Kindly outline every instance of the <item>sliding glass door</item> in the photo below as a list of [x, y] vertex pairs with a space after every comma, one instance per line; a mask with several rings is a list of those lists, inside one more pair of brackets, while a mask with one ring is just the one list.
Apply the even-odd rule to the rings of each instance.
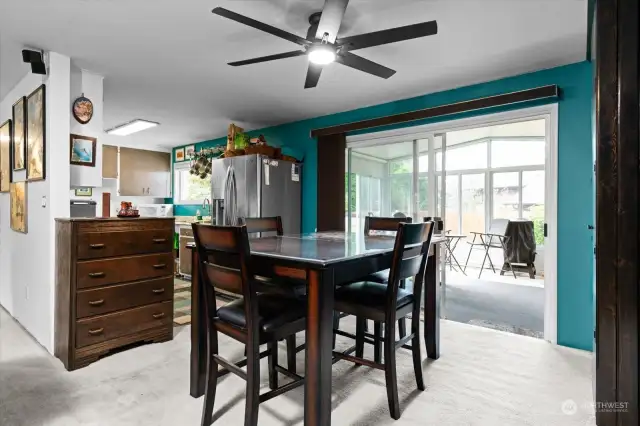
[[414, 187], [414, 178], [413, 141], [401, 142], [392, 144], [355, 147], [347, 149], [347, 172], [345, 176], [345, 228], [351, 232], [360, 233], [364, 232], [364, 218], [368, 216], [387, 217], [391, 216], [402, 217], [413, 217], [415, 210], [413, 201]]

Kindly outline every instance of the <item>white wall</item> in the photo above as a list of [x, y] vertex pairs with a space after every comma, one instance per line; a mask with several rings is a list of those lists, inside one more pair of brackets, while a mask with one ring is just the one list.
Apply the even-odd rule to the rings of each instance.
[[[158, 147], [151, 142], [142, 146], [138, 143], [133, 143], [129, 137], [124, 137], [109, 135], [104, 131], [104, 102], [103, 89], [104, 77], [79, 68], [71, 64], [71, 102], [83, 95], [92, 101], [94, 108], [94, 113], [91, 121], [84, 125], [80, 123], [70, 114], [71, 133], [96, 138], [96, 167], [70, 165], [71, 176], [69, 196], [73, 199], [90, 200], [97, 202], [96, 211], [97, 217], [102, 215], [102, 192], [109, 192], [111, 196], [110, 215], [115, 216], [117, 207], [121, 201], [131, 201], [135, 204], [162, 204], [165, 199], [149, 197], [118, 197], [116, 179], [102, 179], [102, 149], [103, 145], [121, 146], [158, 151], [170, 152], [170, 149]], [[92, 187], [92, 197], [75, 197], [75, 189], [79, 187]]]
[[84, 136], [93, 137], [97, 138], [96, 149], [96, 160], [95, 167], [82, 166], [76, 165], [70, 165], [71, 175], [71, 187], [98, 187], [102, 186], [102, 146], [104, 137], [103, 104], [103, 77], [72, 65], [71, 68], [71, 102], [83, 95], [91, 100], [93, 104], [93, 116], [90, 122], [86, 124], [80, 124], [71, 113], [69, 118], [71, 129], [71, 133]]
[[[55, 283], [54, 218], [69, 216], [69, 192], [70, 172], [68, 164], [69, 145], [70, 77], [70, 58], [51, 52], [49, 58], [49, 76], [27, 74], [0, 102], [0, 123], [11, 117], [13, 103], [22, 96], [27, 96], [42, 83], [46, 83], [46, 180], [27, 183], [27, 235], [10, 230], [10, 193], [0, 193], [0, 304], [7, 310], [49, 351], [53, 352], [53, 327], [54, 287]], [[25, 171], [14, 173], [13, 181], [25, 181]]]

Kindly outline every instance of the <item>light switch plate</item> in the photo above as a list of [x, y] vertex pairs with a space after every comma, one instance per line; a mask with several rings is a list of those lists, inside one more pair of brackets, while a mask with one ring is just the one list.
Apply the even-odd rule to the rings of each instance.
[[47, 202], [46, 196], [42, 196], [41, 202], [41, 206], [44, 208], [46, 208]]

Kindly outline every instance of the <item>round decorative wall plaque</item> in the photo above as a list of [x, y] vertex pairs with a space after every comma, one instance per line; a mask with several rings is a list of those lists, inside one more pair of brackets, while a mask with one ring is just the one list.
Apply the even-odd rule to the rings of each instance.
[[87, 98], [83, 95], [74, 101], [72, 110], [74, 118], [81, 124], [85, 124], [89, 123], [92, 118], [93, 114], [93, 104], [91, 100]]

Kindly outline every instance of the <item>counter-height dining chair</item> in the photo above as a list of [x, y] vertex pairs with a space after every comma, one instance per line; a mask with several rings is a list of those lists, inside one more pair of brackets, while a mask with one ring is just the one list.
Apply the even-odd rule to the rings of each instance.
[[[303, 299], [306, 294], [306, 282], [287, 278], [269, 278], [256, 276], [257, 282], [257, 288], [259, 292], [271, 293]], [[239, 224], [247, 227], [247, 234], [265, 236], [283, 236], [283, 230], [282, 221], [279, 215], [274, 217], [266, 217], [256, 218], [244, 217], [239, 219]], [[296, 373], [296, 355], [298, 351], [302, 350], [305, 346], [296, 347], [296, 339], [295, 334], [286, 338], [287, 350], [288, 369]], [[306, 307], [306, 302], [301, 300], [301, 303]]]
[[[380, 217], [366, 216], [364, 224], [364, 235], [369, 236], [379, 232], [390, 233], [395, 233], [398, 229], [399, 223], [412, 223], [412, 217], [405, 217], [403, 213], [402, 216], [386, 217]], [[369, 281], [387, 285], [389, 277], [389, 269], [385, 269], [361, 278], [359, 281]], [[398, 328], [400, 337], [406, 336], [406, 325], [404, 319], [398, 320]], [[382, 334], [382, 327], [380, 323], [374, 323], [374, 334], [380, 337]], [[375, 351], [376, 355], [376, 360], [379, 361], [381, 356], [381, 346], [378, 344]], [[339, 328], [339, 318], [345, 315], [336, 315], [334, 318], [334, 328]], [[399, 287], [406, 288], [406, 280], [402, 280]], [[368, 327], [365, 322], [365, 329], [368, 329]]]
[[[278, 365], [277, 342], [305, 329], [306, 321], [306, 308], [298, 300], [278, 295], [257, 292], [256, 279], [252, 270], [247, 227], [218, 226], [193, 224], [194, 237], [199, 258], [199, 270], [204, 294], [207, 336], [208, 340], [207, 376], [201, 426], [211, 425], [218, 378], [230, 372], [246, 380], [245, 426], [257, 426], [259, 404], [304, 384], [302, 377]], [[233, 364], [219, 355], [218, 346], [218, 332], [246, 345], [247, 358]], [[269, 356], [269, 391], [260, 396], [260, 359]], [[214, 288], [220, 288], [243, 297], [218, 308]], [[294, 381], [278, 388], [278, 373], [291, 377]], [[260, 344], [267, 344], [267, 350], [260, 353]], [[246, 372], [241, 368], [247, 366]]]
[[[419, 330], [421, 302], [421, 295], [429, 249], [433, 232], [433, 221], [413, 224], [403, 222], [398, 225], [388, 283], [384, 284], [368, 281], [350, 284], [337, 289], [335, 295], [335, 310], [357, 316], [356, 329], [356, 346], [344, 352], [334, 352], [334, 357], [385, 371], [387, 394], [391, 418], [398, 420], [400, 415], [396, 370], [396, 351], [400, 348], [411, 349], [417, 386], [420, 391], [425, 389], [422, 372]], [[384, 364], [377, 360], [371, 361], [363, 358], [364, 343], [376, 344], [380, 336], [372, 336], [365, 332], [365, 320], [384, 324]], [[396, 321], [403, 319], [411, 314], [411, 333], [396, 341], [395, 332]], [[400, 288], [400, 281], [414, 277], [413, 291]], [[350, 355], [355, 351], [355, 356]]]

